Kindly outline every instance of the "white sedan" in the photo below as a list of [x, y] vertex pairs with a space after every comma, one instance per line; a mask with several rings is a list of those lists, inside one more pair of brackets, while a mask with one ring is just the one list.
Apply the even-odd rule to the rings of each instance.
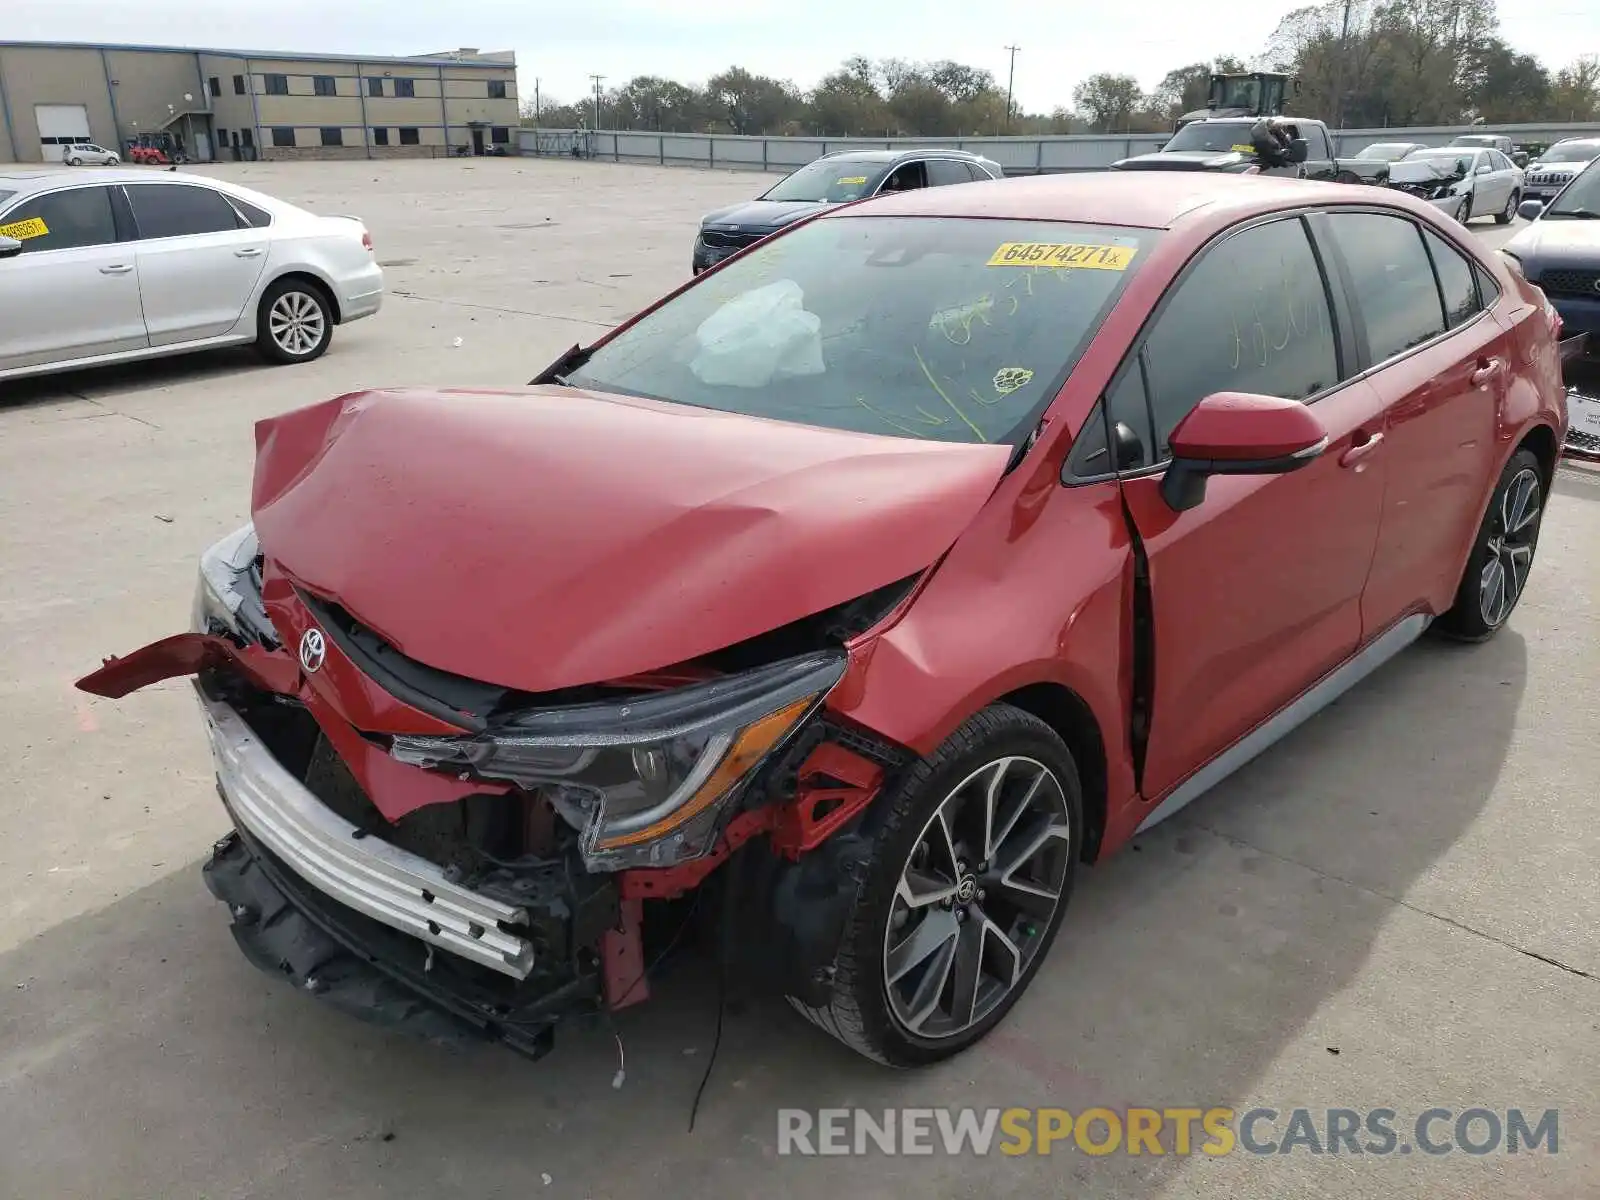
[[257, 192], [207, 177], [123, 169], [86, 176], [71, 171], [0, 169], [0, 357], [1, 379], [254, 342], [268, 361], [296, 364], [320, 357], [330, 342], [334, 325], [376, 314], [382, 301], [383, 279], [367, 228], [353, 216], [319, 216]]
[[1389, 185], [1420, 196], [1463, 223], [1482, 216], [1493, 215], [1498, 224], [1509, 224], [1515, 217], [1524, 189], [1524, 172], [1499, 150], [1462, 146], [1415, 150], [1390, 166]]

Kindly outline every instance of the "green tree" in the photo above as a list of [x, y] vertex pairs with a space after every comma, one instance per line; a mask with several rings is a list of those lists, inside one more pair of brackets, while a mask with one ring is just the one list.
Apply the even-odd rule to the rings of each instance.
[[707, 116], [705, 98], [694, 89], [672, 80], [650, 76], [638, 76], [613, 93], [609, 101], [617, 128], [680, 132], [691, 132], [702, 126]]
[[738, 134], [786, 134], [802, 114], [804, 100], [792, 83], [753, 74], [739, 67], [732, 67], [709, 79], [704, 94], [717, 121], [726, 125], [729, 131]]
[[873, 65], [864, 58], [858, 57], [846, 61], [840, 68], [827, 76], [813, 89], [808, 98], [806, 123], [810, 132], [840, 136], [886, 133], [888, 117], [884, 99], [878, 88]]
[[1557, 72], [1554, 78], [1548, 103], [1549, 115], [1554, 119], [1572, 122], [1600, 120], [1600, 56], [1591, 54], [1583, 56]]
[[1137, 81], [1133, 76], [1102, 73], [1091, 76], [1073, 90], [1073, 103], [1076, 113], [1095, 132], [1104, 133], [1129, 131], [1135, 113], [1142, 107], [1143, 97]]

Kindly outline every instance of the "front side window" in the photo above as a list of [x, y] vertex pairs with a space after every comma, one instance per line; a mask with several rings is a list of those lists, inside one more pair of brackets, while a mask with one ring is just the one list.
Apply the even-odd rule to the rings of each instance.
[[591, 359], [567, 378], [577, 386], [816, 426], [941, 441], [1021, 444], [1157, 238], [1152, 230], [1039, 221], [889, 217], [844, 217], [814, 222], [759, 244], [594, 350]]
[[856, 200], [871, 193], [883, 176], [885, 164], [875, 161], [821, 159], [806, 165], [782, 180], [760, 198], [767, 200], [790, 202], [839, 203]]
[[97, 186], [53, 192], [23, 202], [0, 218], [0, 234], [21, 241], [23, 254], [55, 250], [88, 247], [115, 243], [118, 237], [109, 188]]
[[126, 188], [141, 239], [155, 239], [203, 234], [234, 230], [240, 227], [241, 221], [231, 204], [219, 193], [209, 188], [186, 184], [131, 184]]
[[1378, 364], [1442, 333], [1445, 327], [1438, 286], [1418, 226], [1406, 218], [1374, 213], [1330, 213], [1328, 228], [1348, 265], [1361, 318], [1365, 325], [1371, 361]]
[[1145, 342], [1144, 357], [1157, 460], [1170, 456], [1170, 433], [1205, 396], [1219, 392], [1244, 392], [1304, 401], [1337, 384], [1340, 376], [1335, 334], [1325, 283], [1302, 220], [1291, 218], [1245, 229], [1210, 247], [1187, 276], [1180, 280]]

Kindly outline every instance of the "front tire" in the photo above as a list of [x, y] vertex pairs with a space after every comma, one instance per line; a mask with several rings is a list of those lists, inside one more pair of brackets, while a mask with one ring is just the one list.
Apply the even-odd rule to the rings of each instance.
[[258, 312], [257, 346], [261, 354], [271, 362], [285, 364], [308, 362], [321, 356], [330, 344], [334, 320], [331, 304], [320, 286], [303, 279], [285, 279], [272, 284], [263, 296]]
[[1485, 642], [1504, 626], [1523, 594], [1532, 565], [1542, 517], [1544, 472], [1538, 459], [1528, 448], [1520, 449], [1506, 465], [1485, 513], [1453, 605], [1437, 622], [1441, 632], [1460, 641]]
[[1077, 769], [1065, 744], [1048, 725], [1022, 710], [999, 703], [972, 716], [933, 754], [915, 765], [889, 795], [840, 945], [829, 1003], [817, 1009], [790, 997], [797, 1010], [847, 1046], [879, 1063], [912, 1068], [948, 1058], [977, 1043], [999, 1023], [1028, 986], [1054, 940], [1069, 901], [1082, 839], [1082, 795]]
[[1495, 215], [1495, 220], [1498, 225], [1509, 225], [1515, 217], [1520, 203], [1520, 195], [1517, 191], [1513, 190], [1503, 211]]

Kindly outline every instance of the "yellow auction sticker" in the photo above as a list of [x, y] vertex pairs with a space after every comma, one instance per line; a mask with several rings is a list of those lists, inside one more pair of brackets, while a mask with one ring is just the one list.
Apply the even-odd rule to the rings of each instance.
[[0, 225], [0, 236], [11, 238], [15, 240], [22, 241], [46, 235], [49, 231], [45, 222], [40, 218], [36, 217], [6, 225]]
[[864, 185], [867, 181], [867, 177], [863, 176], [858, 176], [854, 177], [841, 177], [836, 180], [837, 185], [843, 186], [860, 185]]
[[1230, 147], [1233, 152], [1246, 153], [1254, 153], [1254, 146], [1247, 144], [1235, 144]]
[[1098, 269], [1124, 271], [1137, 253], [1137, 247], [1093, 244], [1014, 242], [1001, 244], [985, 265], [998, 266]]

